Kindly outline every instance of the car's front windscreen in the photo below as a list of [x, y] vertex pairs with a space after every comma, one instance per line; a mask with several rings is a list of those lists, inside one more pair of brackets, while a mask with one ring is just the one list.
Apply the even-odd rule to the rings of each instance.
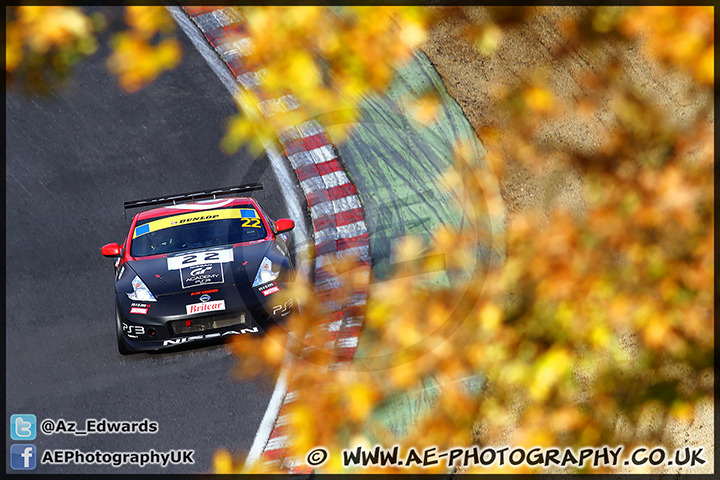
[[254, 207], [235, 207], [195, 212], [138, 221], [133, 232], [130, 253], [134, 258], [218, 245], [222, 245], [246, 242], [265, 238], [266, 231], [257, 211]]

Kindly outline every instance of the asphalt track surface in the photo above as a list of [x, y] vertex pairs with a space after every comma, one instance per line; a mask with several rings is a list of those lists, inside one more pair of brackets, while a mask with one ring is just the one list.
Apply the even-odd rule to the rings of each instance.
[[249, 450], [275, 385], [272, 377], [239, 381], [231, 373], [237, 361], [223, 344], [203, 346], [168, 353], [121, 356], [116, 347], [114, 319], [113, 260], [100, 256], [100, 246], [123, 239], [131, 218], [123, 219], [122, 201], [257, 181], [265, 182], [265, 191], [254, 195], [273, 219], [288, 215], [267, 157], [241, 151], [229, 157], [218, 149], [227, 118], [236, 111], [228, 92], [183, 34], [178, 36], [183, 43], [183, 64], [160, 77], [151, 86], [134, 94], [124, 93], [104, 66], [109, 38], [104, 34], [99, 52], [78, 67], [68, 88], [48, 98], [10, 94], [6, 97], [6, 451], [6, 471], [11, 473], [9, 457], [10, 441], [9, 418], [14, 413], [32, 413], [39, 419], [64, 419], [84, 425], [86, 418], [138, 421], [148, 418], [159, 423], [157, 434], [43, 435], [34, 440], [39, 455], [46, 449], [72, 449], [111, 452], [183, 449], [193, 449], [195, 465], [160, 466], [39, 465], [33, 473], [186, 473], [211, 471], [212, 453], [222, 446], [235, 453]]

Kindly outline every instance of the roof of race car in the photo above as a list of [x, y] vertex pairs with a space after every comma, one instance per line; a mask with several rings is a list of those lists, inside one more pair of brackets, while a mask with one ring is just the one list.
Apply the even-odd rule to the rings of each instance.
[[136, 217], [138, 221], [150, 218], [161, 217], [171, 215], [186, 213], [230, 206], [246, 206], [250, 205], [257, 208], [258, 206], [254, 199], [245, 197], [235, 197], [231, 198], [215, 199], [166, 206], [152, 209], [138, 213]]

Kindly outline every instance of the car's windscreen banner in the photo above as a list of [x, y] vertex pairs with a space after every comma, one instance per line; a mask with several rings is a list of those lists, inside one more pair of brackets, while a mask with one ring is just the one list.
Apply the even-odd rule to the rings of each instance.
[[243, 227], [249, 227], [262, 228], [258, 214], [255, 209], [241, 208], [230, 208], [226, 209], [214, 210], [171, 216], [158, 219], [136, 227], [133, 233], [133, 239], [148, 233], [169, 228], [193, 223], [226, 219], [235, 219], [244, 218], [248, 219], [247, 225], [243, 224]]

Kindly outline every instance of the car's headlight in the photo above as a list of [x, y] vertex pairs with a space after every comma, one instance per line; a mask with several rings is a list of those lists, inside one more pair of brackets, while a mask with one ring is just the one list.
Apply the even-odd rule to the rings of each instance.
[[273, 263], [268, 257], [264, 257], [261, 263], [252, 286], [255, 287], [272, 281], [278, 278], [280, 271], [274, 272], [272, 269]]
[[157, 300], [147, 286], [143, 282], [137, 274], [131, 282], [133, 289], [133, 293], [127, 293], [127, 295], [131, 300], [142, 301], [157, 301]]

